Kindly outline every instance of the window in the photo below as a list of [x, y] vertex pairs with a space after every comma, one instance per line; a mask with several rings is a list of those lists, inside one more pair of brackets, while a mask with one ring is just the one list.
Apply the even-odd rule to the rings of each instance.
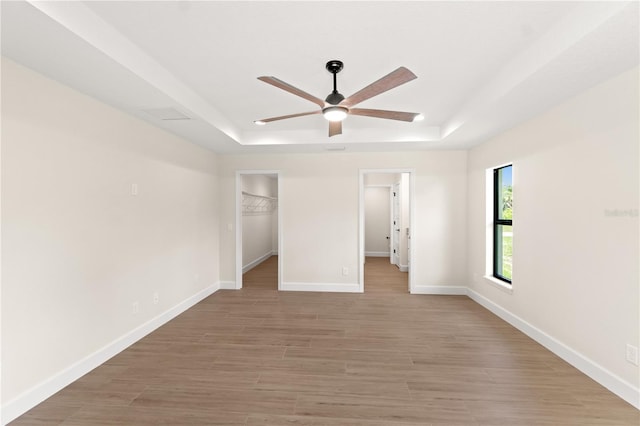
[[512, 165], [508, 165], [493, 170], [493, 276], [498, 279], [510, 283], [512, 278], [513, 214], [512, 210], [513, 200], [512, 169]]

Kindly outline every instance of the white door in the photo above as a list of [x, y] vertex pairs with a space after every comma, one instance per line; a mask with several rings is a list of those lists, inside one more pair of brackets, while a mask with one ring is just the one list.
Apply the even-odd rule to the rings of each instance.
[[393, 189], [393, 201], [392, 224], [392, 244], [391, 263], [400, 266], [400, 215], [399, 184], [394, 184]]

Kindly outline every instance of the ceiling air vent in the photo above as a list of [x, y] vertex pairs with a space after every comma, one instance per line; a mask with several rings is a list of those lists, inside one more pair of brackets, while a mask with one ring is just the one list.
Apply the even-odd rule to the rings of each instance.
[[173, 108], [167, 107], [169, 108], [159, 108], [147, 109], [141, 110], [144, 112], [157, 119], [165, 121], [180, 120], [191, 120], [191, 117], [188, 116], [177, 110]]

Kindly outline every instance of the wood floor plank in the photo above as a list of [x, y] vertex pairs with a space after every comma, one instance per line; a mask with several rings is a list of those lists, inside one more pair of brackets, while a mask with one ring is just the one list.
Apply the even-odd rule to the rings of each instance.
[[476, 421], [466, 407], [464, 402], [451, 400], [423, 401], [416, 403], [412, 401], [407, 401], [369, 397], [322, 395], [303, 395], [299, 396], [295, 414], [320, 417], [375, 420], [396, 421], [401, 420], [406, 422], [419, 424], [439, 422], [448, 422], [457, 424], [476, 425]]
[[198, 386], [181, 387], [167, 386], [150, 386], [133, 401], [131, 405], [139, 407], [165, 407], [165, 408], [209, 411], [213, 417], [218, 412], [248, 413], [249, 412], [267, 414], [293, 414], [295, 408], [297, 395], [293, 392], [266, 391], [250, 389], [235, 389]]
[[360, 419], [351, 419], [323, 417], [302, 416], [296, 415], [260, 415], [252, 414], [248, 416], [246, 426], [409, 426], [416, 424], [403, 422]]
[[243, 289], [218, 291], [14, 421], [12, 425], [161, 425], [382, 426], [435, 425], [489, 426], [548, 425], [627, 426], [640, 424], [640, 412], [467, 297], [407, 295], [407, 275], [383, 258], [366, 258], [364, 294], [277, 292], [277, 256], [273, 257], [245, 274]]
[[78, 411], [60, 424], [67, 426], [76, 426], [97, 425], [120, 426], [124, 425], [147, 426], [164, 425], [168, 426], [215, 425], [223, 426], [245, 425], [247, 420], [247, 414], [221, 411], [216, 411], [214, 416], [210, 411], [197, 409], [187, 410], [183, 408], [179, 410], [163, 407], [130, 407], [87, 407]]

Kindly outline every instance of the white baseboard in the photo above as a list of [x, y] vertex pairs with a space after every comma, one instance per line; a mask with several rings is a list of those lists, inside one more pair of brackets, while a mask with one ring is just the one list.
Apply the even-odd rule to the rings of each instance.
[[221, 281], [219, 285], [221, 290], [237, 290], [238, 288], [235, 281]]
[[3, 405], [1, 410], [2, 416], [0, 422], [4, 426], [65, 387], [105, 362], [139, 340], [215, 292], [220, 288], [220, 284], [216, 283], [202, 290], [134, 329], [100, 349], [75, 363], [14, 398]]
[[282, 282], [282, 291], [299, 291], [322, 292], [343, 292], [360, 293], [359, 283], [314, 283], [292, 282]]
[[365, 257], [390, 257], [390, 252], [378, 252], [368, 251], [370, 252], [365, 251]]
[[408, 265], [400, 265], [402, 264], [398, 265], [399, 270], [402, 272], [408, 272], [409, 268]]
[[539, 343], [558, 356], [615, 394], [640, 410], [640, 389], [629, 383], [551, 336], [471, 289], [467, 289], [467, 293], [470, 298]]
[[242, 270], [244, 274], [245, 273], [250, 270], [254, 268], [268, 259], [274, 254], [270, 251], [244, 266]]
[[411, 294], [417, 294], [440, 295], [467, 295], [467, 288], [462, 286], [428, 286], [414, 285], [412, 289]]

